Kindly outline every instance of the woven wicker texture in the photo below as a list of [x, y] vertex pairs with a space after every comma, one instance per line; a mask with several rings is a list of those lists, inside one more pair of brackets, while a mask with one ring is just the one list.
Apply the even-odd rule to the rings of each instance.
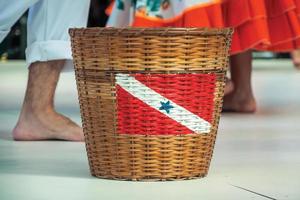
[[[231, 40], [232, 29], [163, 28], [157, 29], [127, 28], [122, 29], [112, 28], [89, 28], [87, 29], [71, 29], [70, 31], [82, 120], [89, 163], [92, 175], [103, 178], [129, 180], [165, 180], [188, 179], [205, 176], [208, 171], [214, 147], [220, 115], [224, 90], [224, 79], [228, 64], [228, 52]], [[165, 104], [160, 98], [165, 98], [169, 101]], [[155, 108], [160, 102], [162, 106]], [[140, 84], [140, 89], [134, 84]]]

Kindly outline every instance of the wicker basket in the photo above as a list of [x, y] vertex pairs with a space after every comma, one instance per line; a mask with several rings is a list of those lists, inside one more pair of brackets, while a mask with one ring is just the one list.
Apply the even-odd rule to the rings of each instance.
[[222, 104], [224, 89], [224, 79], [228, 64], [228, 54], [232, 33], [232, 29], [166, 28], [153, 29], [131, 28], [118, 29], [114, 28], [89, 28], [87, 29], [71, 29], [70, 31], [82, 120], [89, 163], [92, 175], [103, 178], [129, 180], [164, 180], [187, 179], [203, 177], [207, 174], [213, 151]]

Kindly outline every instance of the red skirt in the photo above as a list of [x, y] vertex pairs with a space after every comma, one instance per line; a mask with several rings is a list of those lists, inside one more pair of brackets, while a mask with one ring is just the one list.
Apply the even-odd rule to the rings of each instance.
[[[167, 18], [163, 18], [148, 15], [144, 10], [135, 9], [136, 11], [129, 25], [137, 27], [213, 27], [215, 28], [230, 27], [234, 28], [231, 52], [233, 54], [239, 53], [250, 49], [275, 51], [284, 52], [300, 48], [300, 0], [216, 0], [206, 3], [201, 3], [185, 8], [177, 15]], [[110, 12], [117, 12], [116, 5]], [[109, 26], [115, 26], [112, 22]]]

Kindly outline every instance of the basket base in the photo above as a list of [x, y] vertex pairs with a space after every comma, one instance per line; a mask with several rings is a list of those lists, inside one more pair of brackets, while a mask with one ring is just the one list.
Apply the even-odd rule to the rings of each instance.
[[113, 180], [126, 181], [136, 181], [149, 182], [166, 181], [172, 181], [189, 180], [198, 179], [203, 178], [207, 176], [207, 172], [192, 176], [188, 176], [184, 177], [184, 176], [173, 177], [169, 177], [159, 178], [156, 176], [138, 177], [130, 176], [126, 177], [122, 176], [107, 176], [96, 174], [90, 174], [93, 176], [97, 178]]

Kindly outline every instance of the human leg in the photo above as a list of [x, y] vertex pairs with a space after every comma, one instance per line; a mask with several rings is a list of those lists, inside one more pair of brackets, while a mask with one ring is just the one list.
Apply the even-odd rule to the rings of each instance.
[[33, 63], [29, 68], [29, 75], [27, 87], [21, 113], [17, 124], [13, 132], [13, 136], [15, 140], [34, 140], [57, 139], [76, 141], [84, 140], [81, 128], [69, 119], [56, 112], [54, 106], [54, 96], [56, 87], [59, 77], [59, 75], [64, 64], [64, 60], [56, 60], [58, 61], [39, 62]]
[[59, 76], [66, 59], [71, 59], [70, 38], [69, 40], [68, 29], [72, 27], [85, 27], [87, 22], [87, 18], [89, 6], [89, 1], [55, 0], [44, 0], [36, 3], [29, 11], [28, 30], [28, 46], [26, 50], [26, 61], [30, 64], [29, 71], [29, 76], [27, 88], [24, 101], [19, 120], [12, 134], [16, 140], [31, 140], [54, 139], [72, 140], [73, 141], [83, 140], [83, 136], [82, 129], [68, 118], [56, 112], [53, 104], [55, 91]]
[[252, 60], [252, 51], [247, 51], [230, 57], [230, 65], [231, 79], [233, 83], [234, 87], [233, 91], [224, 97], [223, 111], [229, 111], [245, 113], [250, 113], [255, 112], [256, 108], [256, 104], [253, 93], [251, 83]]

